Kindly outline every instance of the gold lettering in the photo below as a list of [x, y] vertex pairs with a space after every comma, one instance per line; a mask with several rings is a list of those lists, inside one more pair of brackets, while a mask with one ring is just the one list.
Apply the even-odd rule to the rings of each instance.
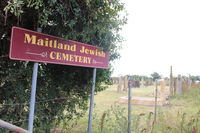
[[49, 39], [47, 38], [45, 38], [45, 46], [48, 47]]
[[56, 58], [57, 60], [61, 60], [62, 58], [61, 57], [61, 53], [57, 52], [56, 54]]
[[62, 43], [58, 43], [58, 49], [63, 49], [63, 44]]
[[74, 51], [75, 53], [76, 49], [76, 45], [74, 44], [75, 45], [71, 46], [71, 51]]
[[85, 53], [88, 54], [89, 54], [89, 49], [85, 49]]
[[57, 40], [54, 40], [54, 48], [57, 48]]
[[98, 50], [96, 49], [95, 54], [97, 57], [98, 53]]
[[24, 40], [25, 38], [24, 43], [27, 43], [36, 44], [36, 36], [34, 35], [33, 34], [30, 38], [30, 35], [25, 33], [25, 37]]
[[94, 50], [90, 50], [90, 54], [93, 55], [94, 55]]
[[103, 53], [102, 51], [100, 56], [103, 57], [104, 57]]
[[44, 40], [40, 39], [37, 40], [37, 45], [44, 46]]
[[85, 49], [85, 47], [83, 45], [82, 48], [80, 51], [80, 53], [84, 53]]
[[101, 52], [99, 50], [97, 53], [97, 56], [101, 56]]
[[82, 50], [81, 48], [80, 53], [88, 54], [98, 56], [105, 57], [105, 53], [102, 51], [97, 50], [99, 49], [94, 50], [92, 49], [88, 49], [84, 46], [82, 46]]
[[80, 56], [74, 55], [75, 61], [76, 62], [78, 62], [78, 58], [80, 58]]
[[82, 64], [83, 60], [82, 58], [84, 57], [80, 56], [79, 58], [79, 62], [81, 62]]
[[64, 50], [69, 50], [70, 48], [69, 47], [71, 46], [67, 45], [64, 45]]
[[62, 53], [62, 59], [68, 61], [69, 60], [68, 56], [69, 58], [69, 55], [64, 53]]
[[83, 63], [87, 63], [87, 57], [84, 57], [83, 59]]
[[51, 52], [50, 55], [50, 59], [55, 59], [55, 56], [53, 55], [57, 54], [55, 52]]
[[88, 64], [91, 64], [91, 58], [90, 57], [86, 58], [88, 59]]
[[65, 61], [76, 62], [88, 64], [91, 64], [91, 58], [89, 57], [82, 56], [69, 54], [58, 52], [53, 51], [49, 53], [51, 54], [49, 55], [50, 59], [62, 60]]
[[52, 45], [53, 41], [51, 40], [49, 41], [49, 45], [45, 47], [49, 47], [48, 46], [52, 48]]
[[70, 55], [69, 60], [70, 61], [74, 62], [74, 59], [73, 55]]

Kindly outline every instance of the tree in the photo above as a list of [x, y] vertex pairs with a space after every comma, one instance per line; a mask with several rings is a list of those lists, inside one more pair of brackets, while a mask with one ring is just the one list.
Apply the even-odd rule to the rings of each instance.
[[[31, 79], [33, 62], [18, 61], [10, 60], [8, 56], [9, 50], [11, 27], [13, 26], [17, 26], [33, 30], [37, 30], [37, 27], [41, 27], [43, 32], [52, 35], [58, 36], [67, 40], [69, 39], [102, 47], [104, 49], [109, 51], [110, 55], [110, 61], [116, 60], [119, 56], [117, 43], [122, 41], [122, 38], [118, 35], [121, 28], [126, 22], [126, 18], [119, 16], [119, 12], [124, 10], [123, 4], [118, 0], [48, 0], [4, 0], [0, 2], [0, 71], [0, 100], [2, 104], [13, 103], [28, 103], [30, 97]], [[92, 72], [92, 68], [87, 68], [59, 65], [40, 63], [38, 76], [37, 95], [36, 100], [39, 101], [36, 106], [35, 119], [34, 127], [40, 127], [51, 126], [58, 123], [63, 119], [68, 120], [72, 119], [76, 117], [80, 117], [87, 108], [88, 98], [90, 95]], [[11, 122], [17, 121], [26, 120], [28, 116], [29, 108], [29, 104], [25, 104], [18, 106], [0, 106], [0, 114], [4, 120]], [[98, 69], [97, 73], [96, 92], [104, 90], [106, 86], [102, 86], [102, 83], [109, 84], [110, 82], [111, 69], [106, 70]], [[26, 127], [27, 125], [27, 121], [20, 123], [20, 122], [15, 125]], [[53, 100], [44, 100], [46, 99], [55, 99]]]
[[145, 80], [149, 79], [149, 77], [141, 75], [133, 75], [129, 76], [133, 79], [138, 80], [142, 81], [140, 80]]
[[189, 78], [194, 82], [199, 80], [200, 82], [200, 76], [189, 75]]
[[151, 74], [151, 76], [153, 79], [154, 82], [156, 79], [160, 79], [162, 77], [158, 74], [160, 73], [155, 72]]

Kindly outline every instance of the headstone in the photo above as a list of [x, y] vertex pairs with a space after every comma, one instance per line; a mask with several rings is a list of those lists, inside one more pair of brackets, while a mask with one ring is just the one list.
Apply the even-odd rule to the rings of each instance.
[[182, 86], [183, 90], [182, 88], [183, 92], [184, 92], [188, 91], [189, 87], [187, 82], [189, 81], [186, 79], [184, 79], [182, 83]]
[[173, 78], [173, 94], [176, 94], [177, 84], [177, 78]]
[[139, 80], [135, 80], [135, 88], [140, 88], [140, 81]]
[[119, 81], [117, 89], [118, 92], [121, 92], [123, 89], [123, 81], [122, 77], [119, 77]]
[[170, 95], [173, 95], [174, 93], [173, 80], [172, 65], [170, 68], [170, 84], [169, 82], [170, 90]]
[[160, 81], [160, 97], [161, 99], [165, 99], [165, 81], [166, 80], [162, 79]]
[[176, 94], [182, 94], [183, 90], [182, 91], [183, 87], [182, 89], [183, 86], [183, 83], [181, 75], [178, 75], [177, 79], [177, 83], [176, 86], [177, 84], [176, 90]]
[[131, 79], [129, 80], [130, 82], [130, 87], [133, 88], [140, 88], [140, 81], [135, 79]]
[[188, 79], [188, 84], [189, 88], [190, 88], [192, 84], [192, 80], [190, 79]]
[[146, 87], [144, 85], [144, 78], [142, 78], [140, 82], [140, 87], [142, 88]]
[[114, 85], [119, 83], [118, 82], [119, 78], [117, 77], [112, 77], [112, 82]]
[[126, 91], [127, 93], [128, 87], [128, 76], [125, 76], [124, 79], [124, 84], [123, 91]]

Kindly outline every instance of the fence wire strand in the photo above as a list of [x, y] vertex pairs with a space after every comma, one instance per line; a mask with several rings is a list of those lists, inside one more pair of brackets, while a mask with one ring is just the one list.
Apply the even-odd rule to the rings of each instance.
[[[36, 104], [40, 103], [49, 102], [62, 100], [69, 99], [66, 97], [62, 97], [64, 98], [60, 98], [48, 99], [35, 102]], [[25, 103], [14, 103], [4, 104], [0, 104], [0, 106], [17, 106], [28, 105], [31, 103], [27, 102]]]

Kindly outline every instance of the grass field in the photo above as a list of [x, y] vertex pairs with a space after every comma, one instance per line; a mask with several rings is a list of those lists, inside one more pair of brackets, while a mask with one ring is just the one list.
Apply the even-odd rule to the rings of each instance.
[[[111, 106], [116, 105], [119, 100], [119, 98], [123, 96], [127, 96], [128, 95], [127, 92], [117, 92], [117, 87], [118, 86], [114, 85], [112, 86], [111, 86], [106, 90], [102, 92], [101, 92], [95, 96], [95, 110], [97, 114], [101, 115], [101, 113], [102, 113], [111, 107]], [[153, 87], [149, 87], [147, 88], [133, 88], [132, 91], [132, 96], [147, 96], [152, 93], [153, 93], [155, 88]], [[149, 110], [149, 111], [153, 109], [152, 107], [138, 106], [134, 107], [133, 105], [133, 112], [138, 113], [143, 113]], [[121, 107], [126, 108], [127, 108], [127, 105], [125, 104], [120, 104]]]
[[[158, 107], [158, 111], [157, 126], [153, 129], [158, 133], [163, 130], [176, 133], [177, 132], [185, 133], [190, 130], [193, 130], [193, 126], [189, 127], [186, 130], [182, 127], [185, 124], [185, 126], [197, 117], [198, 113], [200, 110], [200, 90], [199, 86], [195, 86], [189, 91], [181, 95], [177, 95], [170, 98], [170, 105]], [[106, 90], [99, 93], [95, 96], [95, 103], [93, 115], [93, 133], [115, 133], [117, 132], [122, 133], [126, 131], [127, 119], [127, 104], [119, 104], [117, 103], [120, 97], [127, 96], [127, 92], [117, 92], [117, 86], [113, 85]], [[148, 132], [148, 128], [153, 118], [149, 118], [150, 112], [154, 112], [154, 107], [150, 106], [146, 106], [132, 105], [133, 132], [141, 132], [145, 131]], [[84, 133], [87, 131], [88, 111], [84, 117], [79, 120], [76, 125], [69, 130], [70, 133]], [[156, 87], [150, 87], [146, 88], [134, 88], [132, 91], [132, 96], [147, 96], [151, 95], [154, 91]], [[103, 128], [107, 128], [104, 132], [99, 130]], [[115, 125], [117, 128], [113, 129]], [[195, 124], [198, 125], [200, 122]], [[200, 130], [195, 128], [195, 130]], [[193, 132], [196, 133], [198, 132]]]

